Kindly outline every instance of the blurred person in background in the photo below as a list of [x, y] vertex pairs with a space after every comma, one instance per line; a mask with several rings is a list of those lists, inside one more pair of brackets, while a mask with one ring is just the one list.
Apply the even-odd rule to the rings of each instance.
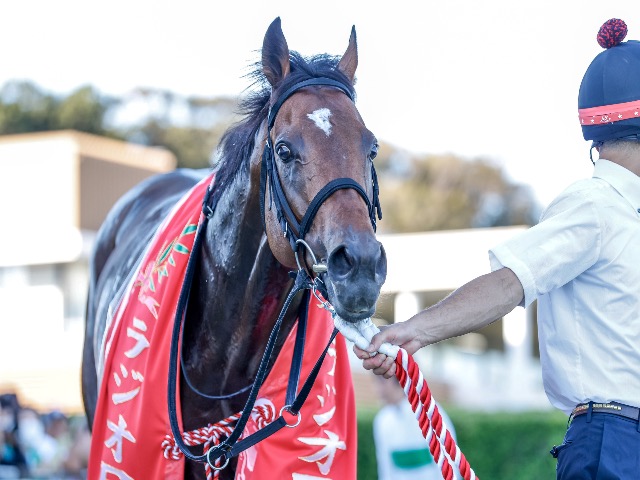
[[42, 414], [32, 408], [19, 405], [17, 394], [0, 394], [0, 480], [20, 478], [67, 480], [85, 480], [90, 444], [90, 433], [84, 416], [72, 418], [57, 410]]
[[[429, 450], [427, 442], [423, 436], [417, 420], [403, 389], [395, 378], [387, 379], [381, 376], [375, 375], [375, 385], [383, 404], [382, 408], [374, 415], [373, 430], [379, 480], [442, 480], [441, 470], [434, 461]], [[444, 424], [455, 440], [455, 432], [452, 422], [442, 407], [438, 404], [439, 410], [442, 416]]]
[[91, 434], [85, 416], [70, 418], [70, 431], [72, 441], [68, 449], [66, 458], [63, 465], [64, 470], [69, 478], [78, 479], [85, 479], [88, 461], [91, 439]]
[[21, 478], [27, 475], [27, 465], [25, 456], [19, 440], [19, 419], [20, 405], [16, 394], [12, 393], [8, 393], [0, 395], [0, 478]]
[[44, 438], [49, 448], [46, 456], [43, 460], [40, 466], [40, 471], [44, 473], [48, 472], [53, 473], [65, 473], [65, 463], [67, 460], [72, 443], [69, 421], [65, 414], [57, 410], [53, 410], [43, 416], [44, 430]]
[[20, 428], [18, 438], [27, 463], [28, 468], [31, 473], [35, 472], [38, 468], [41, 462], [41, 458], [46, 454], [42, 451], [47, 449], [47, 443], [44, 438], [45, 434], [44, 424], [40, 415], [35, 409], [28, 407], [24, 407], [20, 409], [18, 417]]

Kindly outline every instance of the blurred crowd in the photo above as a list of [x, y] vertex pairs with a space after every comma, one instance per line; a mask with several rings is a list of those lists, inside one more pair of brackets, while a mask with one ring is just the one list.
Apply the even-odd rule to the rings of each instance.
[[86, 479], [86, 471], [90, 442], [90, 433], [84, 416], [68, 416], [59, 411], [41, 412], [20, 405], [17, 395], [12, 393], [0, 394], [0, 479], [82, 480]]

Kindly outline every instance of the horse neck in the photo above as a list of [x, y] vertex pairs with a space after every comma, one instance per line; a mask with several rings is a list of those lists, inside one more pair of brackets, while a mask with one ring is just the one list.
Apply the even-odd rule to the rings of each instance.
[[[222, 395], [232, 393], [251, 383], [254, 377], [272, 327], [279, 313], [290, 284], [288, 273], [275, 259], [270, 250], [263, 231], [259, 208], [259, 186], [249, 178], [257, 178], [247, 172], [239, 172], [234, 181], [220, 198], [214, 215], [209, 221], [200, 254], [201, 258], [193, 283], [185, 326], [183, 352], [185, 373], [198, 389], [210, 395]], [[220, 420], [209, 416], [225, 416], [238, 411], [243, 405], [247, 395], [241, 395], [226, 401], [212, 401], [196, 394], [182, 382], [183, 411], [188, 412], [196, 428], [211, 421]], [[285, 329], [293, 322], [288, 314]], [[185, 428], [192, 422], [184, 416]]]

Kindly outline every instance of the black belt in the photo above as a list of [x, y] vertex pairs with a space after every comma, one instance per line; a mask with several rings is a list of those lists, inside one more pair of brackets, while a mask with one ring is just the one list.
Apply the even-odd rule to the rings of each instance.
[[580, 404], [575, 407], [570, 416], [569, 422], [570, 421], [577, 416], [588, 413], [591, 406], [591, 413], [604, 413], [624, 417], [636, 421], [640, 421], [640, 409], [638, 408], [615, 402], [601, 403], [588, 402], [590, 403]]

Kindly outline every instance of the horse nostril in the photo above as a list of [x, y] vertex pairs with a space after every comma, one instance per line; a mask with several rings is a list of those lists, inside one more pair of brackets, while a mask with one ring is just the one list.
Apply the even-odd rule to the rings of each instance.
[[349, 252], [346, 246], [342, 246], [335, 249], [330, 255], [328, 261], [328, 269], [332, 276], [341, 277], [347, 276], [352, 270], [354, 266], [354, 257]]

